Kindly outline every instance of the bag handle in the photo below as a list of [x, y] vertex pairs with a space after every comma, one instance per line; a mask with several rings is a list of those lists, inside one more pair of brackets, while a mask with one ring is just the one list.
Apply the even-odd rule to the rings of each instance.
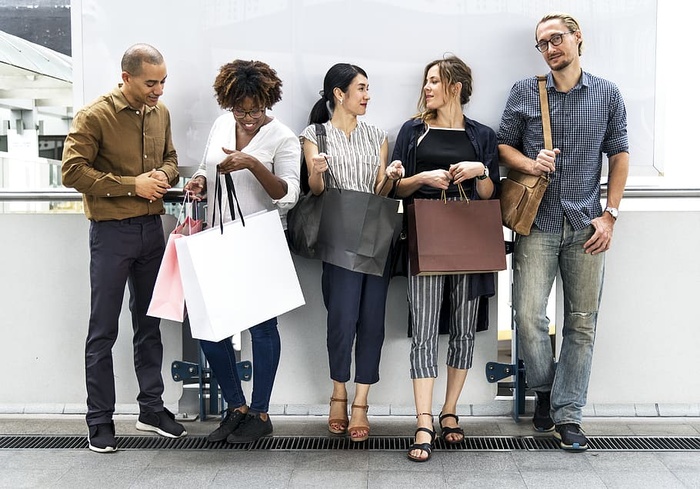
[[180, 212], [178, 216], [176, 224], [179, 225], [183, 223], [184, 223], [183, 217], [185, 213], [185, 208], [188, 203], [191, 203], [191, 200], [189, 192], [185, 191], [184, 194], [183, 200], [181, 204]]
[[[459, 192], [459, 200], [468, 204], [470, 203], [470, 200], [465, 191], [463, 187], [461, 182], [456, 184]], [[447, 198], [446, 191], [444, 188], [441, 192], [441, 199], [445, 205], [447, 202]]]
[[[395, 195], [397, 190], [396, 189], [401, 181], [402, 177], [399, 177], [399, 178], [393, 181], [392, 190], [391, 188], [390, 195], [391, 195], [392, 191], [395, 197]], [[385, 176], [379, 189], [378, 194], [380, 195], [389, 180], [386, 176]]]
[[[190, 192], [185, 191], [184, 195], [177, 221], [176, 226], [181, 226], [187, 224], [188, 233], [191, 234], [193, 222], [193, 220], [197, 220], [196, 211], [196, 204], [192, 198]], [[188, 216], [186, 210], [187, 205], [192, 206], [192, 217]]]
[[552, 150], [553, 146], [551, 130], [550, 112], [549, 107], [546, 86], [546, 82], [547, 78], [546, 75], [537, 75], [539, 90], [539, 94], [542, 118], [542, 122], [543, 128], [545, 149]]
[[[236, 219], [236, 214], [235, 209], [237, 208], [243, 226], [245, 226], [245, 222], [235, 190], [235, 187], [230, 173], [226, 173], [224, 176], [229, 209], [232, 221]], [[219, 208], [220, 219], [219, 217], [221, 234], [223, 234], [223, 214], [222, 210], [223, 192], [220, 175], [217, 169], [217, 176], [215, 184], [215, 204], [212, 215], [212, 224], [214, 224], [216, 220], [216, 209]], [[234, 209], [234, 199], [236, 206]]]
[[[326, 153], [327, 143], [325, 127], [322, 123], [315, 123], [316, 134], [317, 138], [317, 146], [319, 153]], [[337, 189], [340, 191], [341, 190], [337, 180], [330, 166], [328, 159], [324, 157], [326, 161], [328, 168], [328, 173], [333, 180]], [[324, 173], [324, 192], [327, 185], [326, 176]]]

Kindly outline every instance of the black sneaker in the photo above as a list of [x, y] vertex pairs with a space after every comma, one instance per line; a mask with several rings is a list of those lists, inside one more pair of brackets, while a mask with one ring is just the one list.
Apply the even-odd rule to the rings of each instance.
[[155, 412], [142, 412], [139, 416], [136, 425], [137, 430], [154, 432], [162, 436], [170, 438], [178, 438], [186, 435], [187, 433], [183, 425], [175, 421], [174, 415], [168, 410], [164, 409], [163, 411]]
[[565, 424], [557, 425], [554, 435], [560, 442], [560, 447], [565, 450], [574, 451], [583, 451], [588, 449], [588, 440], [581, 429], [580, 426], [574, 423], [567, 423]]
[[227, 409], [225, 415], [218, 428], [208, 435], [207, 440], [210, 443], [219, 442], [227, 439], [228, 436], [236, 430], [245, 418], [246, 414], [238, 410], [233, 410]]
[[102, 453], [107, 453], [116, 451], [117, 444], [116, 443], [114, 422], [110, 422], [87, 427], [90, 429], [89, 430], [88, 440], [89, 444], [89, 449], [95, 452]]
[[255, 441], [264, 436], [271, 435], [273, 428], [269, 415], [267, 420], [263, 421], [259, 414], [254, 414], [248, 413], [235, 431], [226, 438], [227, 442], [232, 444], [239, 443], [250, 443]]
[[540, 432], [549, 432], [553, 430], [555, 426], [550, 414], [551, 407], [550, 402], [550, 392], [536, 392], [537, 397], [533, 419], [533, 425], [535, 429]]

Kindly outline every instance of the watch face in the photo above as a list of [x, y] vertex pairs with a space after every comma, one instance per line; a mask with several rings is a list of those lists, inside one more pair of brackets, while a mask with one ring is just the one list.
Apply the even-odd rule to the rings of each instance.
[[609, 207], [605, 209], [608, 213], [609, 212], [616, 220], [618, 216], [618, 209]]

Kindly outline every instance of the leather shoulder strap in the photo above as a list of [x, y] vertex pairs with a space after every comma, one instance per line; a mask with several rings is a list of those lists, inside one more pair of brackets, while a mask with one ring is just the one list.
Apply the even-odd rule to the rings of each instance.
[[550, 115], [548, 100], [546, 86], [546, 75], [537, 75], [541, 108], [543, 129], [544, 137], [545, 149], [553, 150]]

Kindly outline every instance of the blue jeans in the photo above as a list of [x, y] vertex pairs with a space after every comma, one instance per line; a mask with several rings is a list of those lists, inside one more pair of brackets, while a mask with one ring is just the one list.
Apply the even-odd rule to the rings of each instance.
[[[277, 318], [273, 318], [249, 329], [252, 341], [253, 384], [252, 401], [249, 407], [252, 412], [267, 413], [280, 356], [280, 338], [277, 326]], [[225, 401], [229, 407], [237, 407], [247, 404], [242, 388], [236, 365], [236, 357], [230, 337], [218, 342], [200, 340], [200, 345], [219, 384]]]
[[[514, 290], [513, 304], [518, 337], [520, 355], [524, 362], [528, 387], [536, 391], [551, 392], [551, 416], [556, 424], [572, 423], [581, 424], [581, 412], [586, 403], [598, 313], [603, 283], [605, 259], [602, 253], [594, 255], [584, 253], [583, 245], [594, 233], [592, 225], [577, 232], [566, 219], [561, 233], [545, 233], [533, 228], [530, 236], [517, 236], [513, 260]], [[546, 315], [548, 297], [558, 270], [563, 284], [564, 322], [562, 332], [562, 344], [558, 362], [555, 363], [549, 335], [549, 319]]]

